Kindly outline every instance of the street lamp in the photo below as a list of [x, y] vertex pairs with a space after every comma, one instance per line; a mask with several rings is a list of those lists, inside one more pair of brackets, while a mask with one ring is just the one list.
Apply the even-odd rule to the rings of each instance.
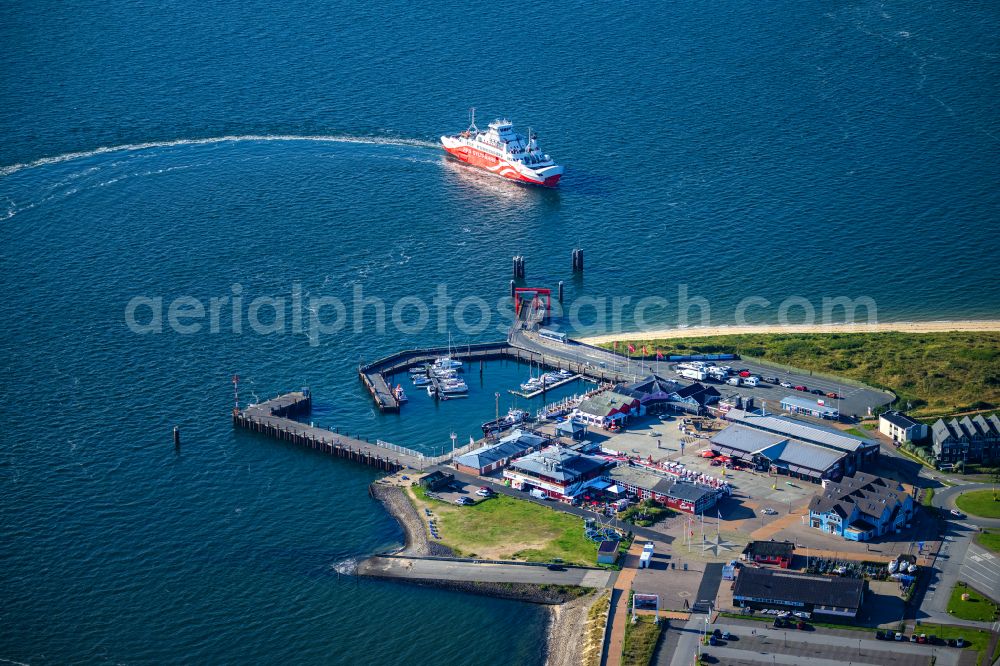
[[456, 433], [453, 431], [450, 433], [450, 437], [452, 445], [452, 458], [454, 461], [455, 449], [455, 445], [457, 437]]

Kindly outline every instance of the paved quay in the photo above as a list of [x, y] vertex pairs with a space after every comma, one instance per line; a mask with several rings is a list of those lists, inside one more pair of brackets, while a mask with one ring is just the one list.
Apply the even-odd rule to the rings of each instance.
[[459, 560], [427, 559], [423, 558], [375, 556], [359, 564], [358, 575], [389, 578], [494, 583], [512, 583], [568, 585], [596, 588], [608, 587], [613, 572], [607, 570], [566, 567], [561, 571], [554, 571], [542, 566], [512, 563], [501, 564]]

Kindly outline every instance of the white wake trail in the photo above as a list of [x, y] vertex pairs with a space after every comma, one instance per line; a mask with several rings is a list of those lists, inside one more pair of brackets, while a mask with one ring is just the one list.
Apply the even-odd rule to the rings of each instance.
[[105, 146], [91, 150], [65, 153], [60, 155], [41, 158], [37, 160], [0, 167], [0, 177], [7, 176], [24, 170], [117, 152], [132, 152], [150, 149], [183, 146], [252, 141], [296, 141], [411, 146], [426, 148], [436, 148], [437, 144], [424, 140], [373, 136], [369, 137], [344, 135], [228, 135], [228, 136], [193, 139], [183, 139]]

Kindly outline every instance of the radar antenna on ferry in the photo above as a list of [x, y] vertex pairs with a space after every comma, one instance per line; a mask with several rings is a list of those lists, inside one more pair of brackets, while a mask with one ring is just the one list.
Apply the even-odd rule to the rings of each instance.
[[470, 125], [467, 132], [474, 133], [478, 133], [479, 130], [475, 123], [475, 107], [470, 107]]

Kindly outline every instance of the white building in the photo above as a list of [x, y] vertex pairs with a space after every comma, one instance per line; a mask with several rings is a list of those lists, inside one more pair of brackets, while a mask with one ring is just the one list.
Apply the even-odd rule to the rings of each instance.
[[928, 435], [928, 426], [912, 419], [902, 412], [894, 411], [888, 411], [879, 416], [879, 432], [889, 438], [895, 443], [910, 442], [925, 439]]

